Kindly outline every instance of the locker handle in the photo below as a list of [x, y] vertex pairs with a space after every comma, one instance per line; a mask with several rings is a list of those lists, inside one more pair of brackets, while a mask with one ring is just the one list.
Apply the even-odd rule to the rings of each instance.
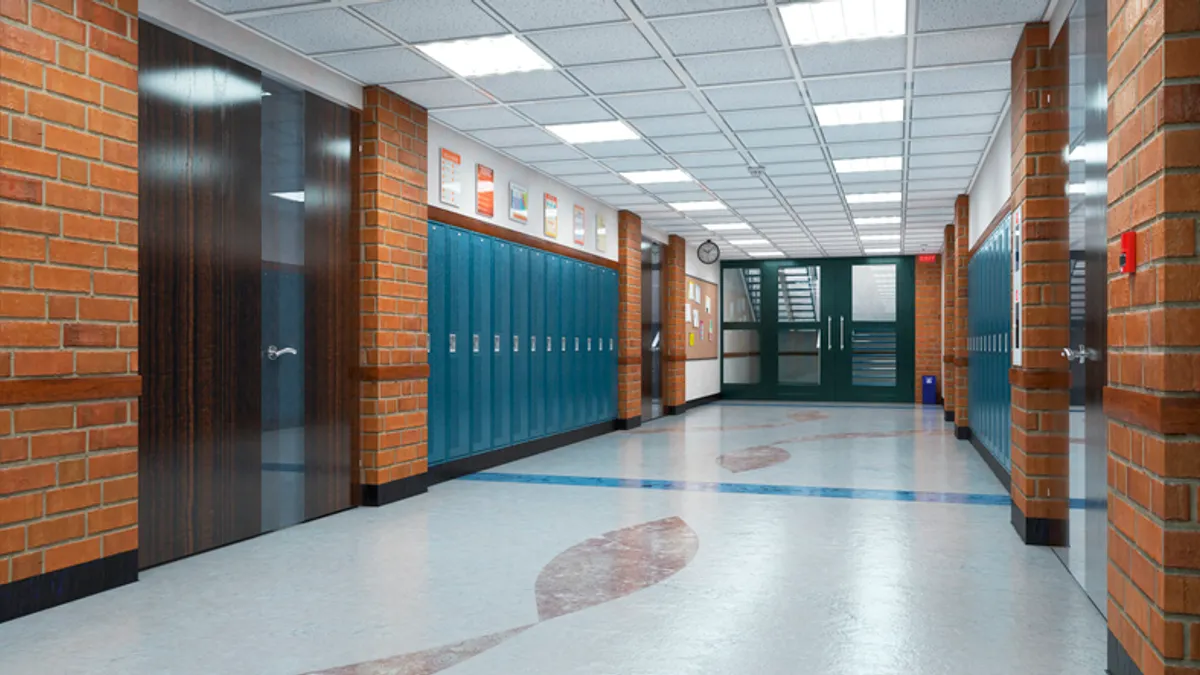
[[473, 334], [472, 339], [472, 349], [473, 353], [479, 353], [480, 349], [480, 341], [479, 334]]
[[519, 347], [520, 341], [519, 336], [515, 335], [513, 337], [513, 352], [515, 353], [519, 352]]
[[456, 353], [456, 334], [452, 333], [449, 336], [449, 353]]
[[609, 350], [611, 353], [614, 349], [613, 339], [609, 337]]
[[567, 337], [562, 335], [561, 340], [561, 347], [560, 351], [564, 352], [564, 354], [567, 350]]
[[592, 340], [589, 336], [586, 340], [587, 351], [590, 352], [592, 351]]
[[546, 352], [553, 352], [553, 341], [551, 336], [546, 336]]
[[499, 353], [501, 349], [501, 336], [498, 334], [494, 334], [494, 352]]
[[840, 350], [845, 350], [845, 319], [844, 315], [840, 317]]
[[530, 352], [536, 353], [537, 341], [536, 336], [531, 335], [530, 340], [531, 348]]
[[578, 337], [574, 337], [574, 342], [575, 352], [579, 352], [580, 348], [580, 341]]

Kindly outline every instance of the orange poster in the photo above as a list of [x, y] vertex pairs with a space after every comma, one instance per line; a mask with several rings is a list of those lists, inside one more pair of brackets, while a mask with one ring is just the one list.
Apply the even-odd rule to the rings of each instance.
[[493, 170], [481, 164], [477, 164], [476, 175], [476, 188], [477, 214], [490, 218], [494, 216], [495, 187]]

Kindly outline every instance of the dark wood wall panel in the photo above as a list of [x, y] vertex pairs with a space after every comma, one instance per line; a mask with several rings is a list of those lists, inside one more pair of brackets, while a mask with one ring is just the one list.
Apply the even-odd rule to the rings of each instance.
[[261, 358], [257, 348], [260, 343], [261, 237], [260, 73], [251, 68], [144, 21], [140, 25], [139, 159], [140, 163], [140, 365], [144, 380], [140, 433], [140, 562], [143, 568], [258, 534], [261, 528]]
[[352, 442], [351, 417], [357, 414], [356, 350], [358, 305], [351, 242], [351, 171], [352, 147], [350, 110], [308, 93], [305, 103], [305, 408], [305, 519], [311, 519], [352, 506]]

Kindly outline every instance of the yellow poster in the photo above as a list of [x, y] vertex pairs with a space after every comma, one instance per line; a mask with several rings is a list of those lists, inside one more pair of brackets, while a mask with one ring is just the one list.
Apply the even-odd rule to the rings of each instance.
[[689, 346], [695, 346], [695, 334], [693, 333], [689, 333]]

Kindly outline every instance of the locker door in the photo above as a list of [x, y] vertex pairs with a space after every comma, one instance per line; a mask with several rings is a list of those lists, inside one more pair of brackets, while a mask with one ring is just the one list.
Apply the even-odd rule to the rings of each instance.
[[487, 347], [492, 353], [493, 362], [492, 385], [492, 448], [502, 448], [512, 444], [512, 395], [513, 391], [511, 338], [512, 304], [512, 278], [511, 263], [513, 246], [503, 241], [495, 241], [493, 251], [492, 309], [493, 331]]
[[589, 343], [588, 364], [589, 375], [588, 398], [589, 403], [588, 412], [588, 424], [593, 424], [599, 421], [601, 417], [600, 405], [601, 397], [600, 392], [603, 388], [601, 369], [603, 354], [600, 343], [599, 316], [600, 308], [599, 275], [601, 269], [589, 264], [588, 269], [588, 301], [586, 305], [586, 314]]
[[472, 290], [470, 350], [472, 398], [471, 433], [470, 450], [472, 454], [484, 452], [492, 448], [491, 413], [492, 373], [492, 293], [493, 238], [472, 234], [470, 238], [472, 251]]
[[585, 426], [589, 421], [588, 391], [590, 386], [590, 379], [587, 367], [588, 346], [586, 313], [589, 300], [587, 295], [588, 281], [587, 275], [588, 265], [576, 262], [576, 273], [573, 303], [574, 324], [573, 333], [577, 337], [574, 370], [576, 386], [576, 404], [575, 427]]
[[543, 341], [546, 351], [545, 355], [546, 369], [544, 380], [545, 385], [546, 435], [558, 434], [562, 429], [560, 396], [559, 391], [560, 365], [562, 353], [560, 346], [561, 332], [559, 325], [561, 294], [561, 257], [547, 254], [545, 258], [546, 266], [545, 286], [546, 292], [545, 304], [546, 310], [546, 337]]
[[537, 438], [546, 434], [545, 365], [545, 305], [546, 301], [545, 284], [545, 261], [547, 254], [537, 250], [530, 252], [530, 336], [528, 343], [530, 354], [530, 438]]
[[513, 425], [512, 444], [520, 443], [530, 439], [530, 383], [529, 342], [530, 328], [529, 311], [530, 287], [529, 283], [530, 251], [524, 247], [514, 246], [512, 254], [512, 335], [511, 344], [504, 347], [512, 350], [513, 364], [513, 377], [512, 406]]
[[616, 383], [617, 361], [616, 349], [617, 301], [616, 276], [611, 270], [605, 270], [603, 279], [605, 291], [602, 309], [605, 320], [605, 337], [607, 344], [607, 348], [605, 364], [604, 412], [604, 420], [616, 419]]
[[560, 261], [560, 278], [558, 328], [560, 353], [559, 366], [559, 382], [560, 430], [565, 431], [577, 427], [575, 417], [577, 384], [574, 380], [574, 359], [576, 355], [574, 351], [574, 313], [573, 308], [577, 300], [574, 289], [576, 264], [573, 260], [563, 257]]
[[448, 353], [447, 276], [448, 256], [447, 229], [440, 224], [430, 223], [429, 230], [428, 282], [429, 286], [428, 322], [429, 330], [428, 342], [430, 369], [428, 398], [429, 416], [428, 461], [431, 466], [445, 461], [447, 456], [447, 361]]
[[448, 274], [449, 291], [447, 297], [449, 321], [448, 361], [449, 365], [447, 436], [447, 460], [459, 459], [468, 455], [470, 451], [471, 405], [472, 401], [470, 352], [471, 272], [471, 255], [470, 236], [465, 232], [449, 228], [447, 232], [450, 255]]

